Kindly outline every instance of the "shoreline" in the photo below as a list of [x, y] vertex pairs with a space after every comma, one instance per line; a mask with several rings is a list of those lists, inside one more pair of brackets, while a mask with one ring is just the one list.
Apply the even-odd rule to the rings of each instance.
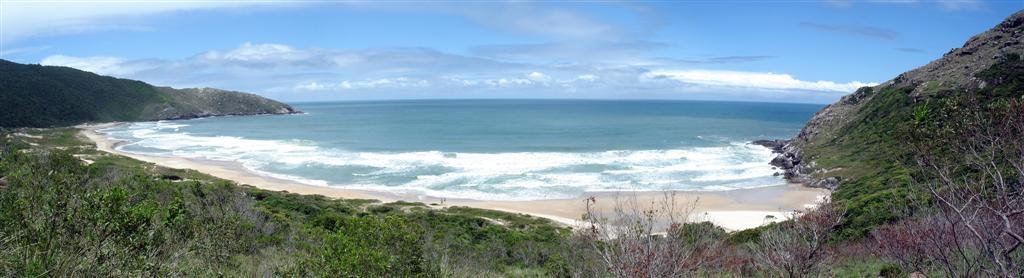
[[677, 203], [689, 208], [691, 220], [707, 221], [731, 231], [753, 228], [777, 220], [787, 219], [794, 210], [799, 210], [816, 204], [828, 196], [829, 190], [806, 187], [799, 184], [790, 184], [755, 188], [720, 191], [647, 191], [591, 192], [577, 198], [518, 201], [495, 201], [439, 198], [413, 194], [403, 194], [319, 186], [266, 176], [251, 172], [238, 163], [221, 161], [145, 155], [123, 152], [115, 149], [119, 141], [111, 139], [97, 130], [111, 127], [121, 123], [76, 125], [82, 135], [95, 143], [97, 150], [112, 154], [124, 156], [170, 168], [191, 169], [220, 178], [266, 190], [312, 195], [321, 195], [332, 198], [363, 199], [375, 199], [384, 202], [405, 201], [441, 204], [436, 207], [463, 206], [525, 214], [548, 219], [570, 226], [578, 226], [580, 217], [585, 213], [585, 199], [592, 198], [596, 199], [595, 208], [603, 213], [610, 214], [617, 203], [623, 200], [647, 208], [662, 201], [668, 192], [674, 196]]

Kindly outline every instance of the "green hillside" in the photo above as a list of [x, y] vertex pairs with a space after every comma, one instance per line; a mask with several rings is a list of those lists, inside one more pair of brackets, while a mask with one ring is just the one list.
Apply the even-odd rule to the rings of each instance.
[[1020, 106], [1010, 105], [1020, 101], [1024, 95], [1024, 47], [1021, 43], [1024, 32], [1024, 12], [1017, 12], [995, 27], [968, 40], [963, 47], [951, 50], [941, 58], [922, 67], [905, 73], [877, 87], [865, 87], [818, 112], [796, 138], [787, 145], [783, 156], [794, 166], [787, 169], [787, 177], [813, 186], [834, 188], [833, 200], [847, 206], [849, 216], [843, 231], [846, 236], [863, 237], [872, 227], [901, 218], [899, 205], [919, 201], [924, 194], [912, 190], [912, 183], [922, 181], [922, 174], [918, 159], [924, 156], [937, 156], [944, 159], [957, 159], [943, 156], [949, 154], [944, 148], [966, 138], [954, 132], [969, 127], [988, 127], [992, 118]]
[[99, 75], [66, 67], [26, 65], [0, 59], [0, 112], [0, 127], [42, 127], [65, 126], [90, 122], [154, 120], [226, 115], [271, 114], [292, 113], [296, 111], [288, 105], [251, 94], [212, 89], [176, 89], [153, 86], [144, 82]]

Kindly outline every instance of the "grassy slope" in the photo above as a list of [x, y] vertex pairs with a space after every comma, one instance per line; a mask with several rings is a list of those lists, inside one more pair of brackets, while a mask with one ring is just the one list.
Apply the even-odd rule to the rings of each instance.
[[[857, 108], [852, 119], [839, 128], [835, 136], [818, 136], [803, 147], [803, 154], [807, 159], [815, 161], [818, 167], [829, 171], [816, 173], [817, 177], [836, 176], [842, 180], [842, 185], [832, 194], [833, 200], [846, 205], [848, 212], [848, 219], [842, 231], [844, 237], [859, 237], [865, 235], [874, 226], [892, 221], [901, 217], [906, 204], [921, 201], [924, 194], [915, 194], [910, 185], [919, 172], [913, 154], [930, 144], [945, 125], [962, 119], [956, 117], [970, 112], [989, 113], [997, 110], [995, 105], [1011, 98], [1021, 98], [1024, 92], [1024, 63], [1018, 55], [1007, 55], [1004, 60], [978, 73], [977, 77], [993, 85], [971, 93], [944, 91], [940, 86], [932, 86], [921, 100], [915, 100], [910, 97], [911, 88], [903, 87], [882, 89]], [[973, 105], [965, 106], [964, 102], [978, 102]]]
[[[793, 145], [808, 166], [803, 173], [810, 174], [813, 182], [835, 177], [841, 181], [832, 198], [848, 209], [847, 219], [841, 232], [844, 238], [858, 238], [864, 236], [875, 226], [915, 213], [907, 204], [927, 204], [928, 200], [914, 190], [913, 183], [928, 181], [921, 171], [916, 158], [923, 155], [942, 156], [949, 152], [943, 150], [942, 138], [954, 143], [961, 137], [949, 131], [971, 119], [982, 119], [1005, 109], [1008, 100], [1021, 98], [1024, 93], [1021, 78], [1024, 69], [1020, 56], [1024, 54], [1021, 38], [1024, 28], [1024, 11], [1018, 11], [996, 26], [967, 40], [964, 45], [921, 67], [904, 73], [879, 86], [859, 90], [816, 114], [795, 139]], [[973, 126], [993, 126], [980, 120]], [[944, 157], [955, 162], [955, 157]]]

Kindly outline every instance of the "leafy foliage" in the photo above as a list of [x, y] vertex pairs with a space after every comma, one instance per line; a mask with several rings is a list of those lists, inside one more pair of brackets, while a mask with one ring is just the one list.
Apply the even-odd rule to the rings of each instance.
[[64, 67], [51, 67], [36, 65], [22, 65], [0, 59], [0, 111], [4, 111], [0, 116], [0, 126], [9, 127], [29, 126], [40, 127], [70, 125], [83, 122], [118, 121], [140, 119], [145, 105], [165, 101], [154, 87], [142, 82], [103, 76]]
[[343, 218], [332, 226], [335, 232], [328, 234], [318, 252], [309, 263], [309, 267], [320, 276], [358, 276], [362, 275], [379, 277], [397, 273], [424, 274], [427, 263], [423, 257], [422, 245], [420, 244], [422, 227], [409, 223], [402, 217], [390, 215], [385, 217]]
[[152, 120], [218, 115], [281, 113], [295, 112], [289, 106], [251, 94], [209, 89], [187, 89], [179, 90], [163, 87], [155, 87], [144, 82], [99, 75], [66, 67], [25, 65], [0, 59], [0, 112], [0, 127], [43, 127], [66, 126], [89, 122]]
[[[532, 273], [536, 275], [557, 275], [565, 271], [567, 263], [562, 246], [570, 231], [545, 220], [523, 215], [468, 208], [433, 209], [419, 203], [401, 202], [382, 204], [375, 200], [337, 199], [255, 189], [187, 170], [166, 169], [79, 146], [71, 128], [36, 131], [47, 136], [27, 144], [8, 134], [0, 134], [0, 232], [0, 276], [71, 275], [82, 273], [112, 276], [222, 274], [243, 276], [264, 275], [367, 276], [438, 276], [459, 274], [500, 276], [509, 273]], [[79, 157], [94, 161], [87, 166]], [[164, 178], [176, 176], [179, 181]]]

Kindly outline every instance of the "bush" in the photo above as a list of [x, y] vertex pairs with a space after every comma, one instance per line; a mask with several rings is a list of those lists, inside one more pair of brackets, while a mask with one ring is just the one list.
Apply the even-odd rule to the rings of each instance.
[[[0, 175], [5, 183], [0, 185], [0, 260], [0, 276], [65, 275], [84, 273], [109, 276], [170, 275], [213, 275], [266, 276], [274, 275], [425, 276], [472, 274], [490, 276], [565, 273], [566, 261], [561, 244], [568, 233], [547, 220], [523, 215], [467, 208], [427, 209], [416, 203], [399, 203], [380, 204], [375, 200], [331, 199], [321, 196], [267, 191], [238, 185], [191, 171], [161, 168], [118, 156], [96, 156], [93, 164], [85, 165], [70, 153], [11, 141], [12, 137], [0, 136]], [[185, 181], [173, 182], [160, 178], [167, 175], [184, 177]], [[54, 129], [53, 133], [72, 133], [74, 129]], [[67, 144], [79, 144], [72, 135]]]
[[3, 273], [29, 275], [70, 275], [74, 273], [90, 273], [102, 275], [136, 275], [144, 273], [178, 274], [191, 273], [212, 273], [234, 268], [229, 260], [234, 256], [258, 256], [258, 250], [283, 244], [284, 232], [279, 224], [270, 222], [268, 217], [253, 207], [253, 201], [237, 187], [218, 184], [184, 186], [157, 179], [150, 175], [132, 171], [114, 171], [85, 166], [76, 158], [64, 152], [56, 151], [39, 155], [22, 152], [5, 152], [0, 161], [0, 173], [9, 183], [0, 189], [0, 236], [8, 248], [0, 251]]
[[431, 272], [423, 257], [422, 242], [423, 231], [421, 227], [409, 224], [407, 219], [392, 215], [383, 217], [348, 217], [338, 223], [337, 231], [328, 235], [315, 257], [309, 263], [310, 271], [322, 276], [369, 276], [373, 277], [392, 276], [425, 276]]

